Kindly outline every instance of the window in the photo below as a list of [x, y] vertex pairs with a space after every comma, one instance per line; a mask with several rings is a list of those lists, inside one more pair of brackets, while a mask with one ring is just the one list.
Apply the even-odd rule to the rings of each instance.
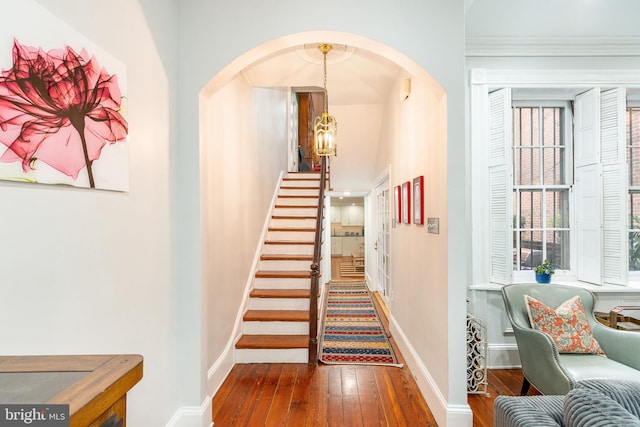
[[629, 244], [629, 258], [628, 262], [630, 271], [640, 271], [640, 107], [628, 107], [626, 113], [626, 151], [628, 174], [628, 222]]
[[[546, 257], [553, 264], [560, 280], [581, 281], [597, 284], [627, 284], [629, 265], [628, 247], [630, 232], [637, 231], [640, 241], [640, 221], [636, 230], [629, 227], [625, 147], [625, 90], [620, 88], [604, 90], [597, 88], [575, 90], [572, 99], [536, 96], [530, 101], [514, 101], [510, 87], [488, 93], [488, 150], [487, 209], [489, 225], [486, 235], [488, 239], [488, 276], [494, 284], [532, 281], [531, 270]], [[640, 209], [640, 181], [638, 191], [638, 209]]]
[[571, 170], [571, 153], [566, 142], [565, 126], [570, 125], [570, 119], [565, 114], [568, 106], [548, 106], [514, 103], [512, 123], [512, 153], [513, 191], [512, 195], [514, 271], [533, 269], [545, 259], [549, 259], [556, 269], [570, 270], [570, 194], [571, 174], [567, 172]]

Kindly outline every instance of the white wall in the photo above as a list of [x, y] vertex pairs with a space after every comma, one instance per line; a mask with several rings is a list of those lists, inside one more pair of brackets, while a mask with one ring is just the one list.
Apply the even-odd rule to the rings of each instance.
[[[440, 205], [435, 213], [449, 216], [448, 220], [441, 218], [442, 233], [438, 245], [445, 252], [433, 259], [440, 261], [433, 273], [439, 284], [434, 301], [444, 308], [444, 318], [438, 318], [438, 336], [426, 338], [444, 347], [426, 349], [422, 338], [417, 338], [420, 355], [430, 365], [447, 360], [438, 368], [445, 373], [437, 375], [436, 386], [441, 389], [440, 403], [443, 411], [438, 416], [439, 425], [470, 425], [469, 414], [463, 414], [464, 424], [455, 424], [453, 411], [466, 404], [465, 382], [457, 379], [466, 366], [464, 342], [465, 325], [464, 314], [467, 271], [459, 267], [466, 264], [466, 254], [460, 252], [468, 235], [465, 198], [467, 178], [464, 173], [466, 162], [462, 124], [464, 120], [463, 74], [464, 2], [443, 2], [436, 0], [406, 0], [401, 5], [382, 1], [356, 0], [348, 3], [330, 0], [323, 5], [328, 10], [340, 10], [326, 21], [314, 41], [305, 36], [319, 27], [308, 19], [316, 13], [315, 5], [294, 0], [237, 2], [214, 2], [202, 0], [182, 0], [180, 4], [180, 42], [179, 57], [181, 85], [178, 106], [180, 110], [179, 203], [178, 219], [180, 239], [178, 243], [180, 280], [185, 298], [181, 308], [183, 349], [194, 352], [194, 360], [206, 359], [201, 342], [203, 326], [197, 313], [187, 312], [188, 305], [197, 306], [205, 291], [200, 273], [203, 261], [200, 249], [200, 193], [198, 115], [197, 95], [214, 75], [219, 80], [230, 79], [227, 65], [241, 64], [247, 51], [257, 56], [264, 44], [276, 39], [282, 48], [307, 42], [326, 41], [359, 45], [380, 43], [388, 48], [381, 54], [407, 68], [406, 63], [431, 74], [447, 94], [441, 105], [447, 115], [439, 114], [426, 118], [446, 123], [446, 131], [437, 139], [441, 153], [439, 166], [446, 176], [432, 184], [438, 186], [433, 193]], [[408, 306], [403, 321], [422, 320], [422, 315], [430, 305], [422, 305], [424, 294], [420, 293], [414, 304]], [[192, 391], [202, 382], [194, 367], [186, 373]], [[417, 264], [407, 264], [409, 278], [414, 278], [423, 273]], [[190, 404], [198, 402], [205, 392], [201, 390], [199, 397], [192, 393], [185, 397]], [[445, 233], [447, 222], [454, 222], [458, 227]], [[412, 338], [417, 336], [416, 325], [408, 327]], [[363, 10], [367, 10], [367, 19], [362, 19]], [[422, 252], [423, 259], [433, 255]], [[264, 49], [264, 54], [275, 51]]]
[[[3, 20], [22, 23], [25, 28], [33, 26], [37, 16], [48, 15], [42, 6], [56, 13], [45, 18], [71, 43], [74, 39], [68, 25], [127, 66], [130, 191], [126, 193], [0, 182], [0, 272], [0, 322], [2, 326], [1, 354], [61, 354], [138, 353], [144, 356], [144, 378], [128, 394], [128, 426], [163, 426], [178, 407], [178, 368], [176, 361], [175, 317], [170, 225], [172, 186], [171, 134], [175, 119], [170, 100], [175, 79], [176, 7], [173, 1], [142, 1], [114, 0], [107, 4], [77, 0], [23, 0], [3, 6]], [[2, 52], [6, 59], [10, 52]]]
[[465, 425], [463, 402], [454, 400], [455, 391], [465, 379], [464, 369], [450, 352], [451, 336], [444, 319], [455, 317], [448, 302], [451, 285], [447, 267], [448, 262], [449, 230], [447, 195], [447, 171], [446, 98], [435, 85], [413, 78], [412, 93], [408, 100], [400, 101], [397, 95], [403, 82], [399, 78], [385, 105], [381, 148], [377, 160], [379, 166], [390, 165], [390, 184], [392, 188], [408, 181], [412, 184], [414, 178], [424, 175], [424, 216], [439, 218], [440, 234], [428, 233], [427, 225], [397, 224], [391, 231], [391, 252], [390, 311], [394, 333], [413, 373], [439, 423], [446, 419], [450, 425]]
[[547, 37], [551, 36], [566, 37], [630, 37], [636, 37], [638, 33], [637, 17], [640, 12], [640, 5], [634, 0], [617, 0], [614, 7], [610, 2], [599, 0], [586, 3], [580, 0], [568, 0], [561, 2], [550, 0], [543, 0], [532, 3], [524, 1], [494, 0], [476, 0], [471, 5], [466, 15], [466, 34], [468, 38], [483, 37]]
[[233, 354], [222, 355], [223, 351], [234, 337], [232, 333], [238, 313], [242, 311], [241, 303], [263, 226], [281, 171], [286, 170], [287, 130], [287, 109], [288, 91], [280, 89], [251, 89], [240, 75], [202, 102], [202, 174], [203, 231], [205, 236], [203, 247], [204, 279], [207, 285], [208, 365], [213, 365], [221, 355], [229, 357]]
[[373, 186], [375, 177], [375, 161], [380, 141], [380, 128], [383, 120], [382, 113], [383, 105], [367, 104], [369, 105], [343, 105], [329, 106], [329, 111], [336, 119], [338, 123], [338, 156], [330, 158], [332, 179], [331, 184], [334, 191], [367, 191]]

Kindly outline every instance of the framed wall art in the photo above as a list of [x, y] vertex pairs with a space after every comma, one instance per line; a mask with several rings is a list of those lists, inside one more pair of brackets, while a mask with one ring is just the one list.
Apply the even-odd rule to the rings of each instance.
[[129, 177], [126, 66], [63, 22], [47, 18], [35, 4], [18, 2], [16, 14], [35, 17], [28, 27], [8, 20], [0, 31], [0, 180], [60, 185], [120, 191], [129, 191]]
[[402, 207], [401, 209], [402, 202], [401, 191], [401, 187], [399, 186], [395, 186], [394, 189], [394, 204], [393, 202], [394, 210], [394, 222], [395, 224], [400, 223], [402, 219], [401, 217]]
[[408, 181], [402, 184], [402, 205], [401, 209], [402, 213], [402, 222], [406, 224], [410, 224], [411, 222], [410, 208], [411, 202], [411, 183]]
[[420, 176], [413, 179], [413, 220], [414, 224], [420, 225], [424, 225], [424, 192], [423, 188], [424, 182], [424, 176]]

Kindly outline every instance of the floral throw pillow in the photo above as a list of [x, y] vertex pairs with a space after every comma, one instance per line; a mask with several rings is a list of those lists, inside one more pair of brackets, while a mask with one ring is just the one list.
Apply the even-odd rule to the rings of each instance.
[[554, 309], [528, 295], [524, 295], [531, 327], [547, 334], [554, 340], [560, 353], [585, 353], [604, 354], [599, 344], [594, 338], [583, 306], [579, 296], [573, 297], [562, 303], [558, 308]]

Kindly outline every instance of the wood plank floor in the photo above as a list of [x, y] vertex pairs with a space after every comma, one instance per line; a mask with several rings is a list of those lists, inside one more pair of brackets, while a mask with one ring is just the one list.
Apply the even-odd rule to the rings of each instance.
[[[520, 369], [505, 369], [503, 370], [488, 370], [488, 395], [480, 395], [472, 394], [468, 395], [468, 402], [473, 412], [473, 427], [493, 427], [493, 406], [495, 398], [501, 395], [516, 396], [520, 394], [523, 377]], [[540, 395], [538, 391], [531, 385], [528, 395]]]
[[[408, 368], [356, 365], [327, 365], [309, 366], [305, 364], [236, 364], [212, 400], [212, 418], [216, 427], [237, 426], [333, 426], [346, 427], [369, 426], [438, 426]], [[468, 401], [474, 415], [473, 427], [493, 427], [493, 402], [498, 395], [518, 395], [522, 384], [522, 375], [520, 369], [490, 370], [488, 374], [488, 395], [469, 395]], [[374, 298], [383, 325], [389, 334], [388, 321], [378, 298]], [[392, 337], [389, 337], [400, 363], [405, 362]], [[539, 394], [532, 386], [529, 394]]]
[[331, 276], [331, 280], [336, 281], [347, 281], [345, 282], [354, 281], [364, 281], [364, 274], [356, 276], [352, 275], [348, 276], [341, 276], [340, 265], [343, 262], [352, 262], [352, 257], [342, 256], [332, 256], [331, 263], [332, 269]]
[[[216, 427], [237, 426], [338, 426], [342, 427], [365, 426], [437, 426], [432, 414], [421, 395], [408, 369], [375, 366], [319, 365], [314, 367], [303, 364], [237, 364], [233, 369], [213, 399], [212, 418]], [[489, 370], [489, 395], [469, 395], [468, 401], [473, 413], [473, 427], [493, 427], [493, 402], [498, 395], [519, 395], [522, 378], [520, 369]], [[532, 387], [530, 395], [539, 393]]]

